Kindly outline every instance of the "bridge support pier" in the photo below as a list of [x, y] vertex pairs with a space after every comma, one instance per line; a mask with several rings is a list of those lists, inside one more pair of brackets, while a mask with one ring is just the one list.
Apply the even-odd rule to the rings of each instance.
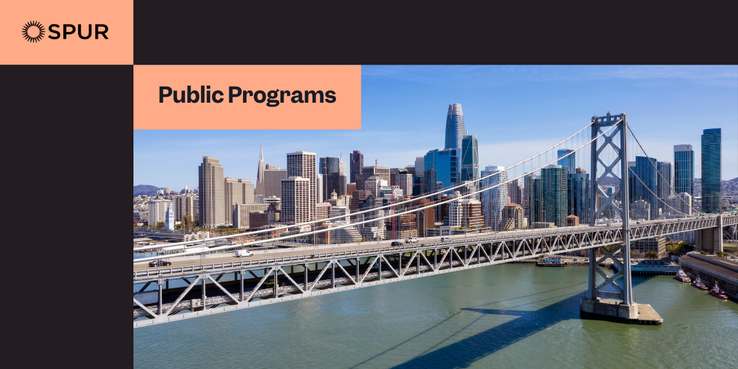
[[[627, 161], [627, 119], [625, 114], [611, 116], [609, 112], [605, 117], [592, 116], [592, 138], [601, 137], [591, 144], [591, 172], [592, 184], [590, 188], [590, 225], [594, 227], [599, 216], [608, 206], [622, 221], [621, 233], [624, 244], [599, 248], [605, 255], [598, 260], [596, 249], [590, 249], [589, 258], [588, 289], [586, 295], [580, 302], [580, 315], [584, 318], [607, 320], [626, 323], [647, 324], [661, 324], [664, 320], [648, 305], [636, 303], [632, 291], [632, 285], [630, 263], [629, 190], [629, 167]], [[602, 191], [599, 184], [607, 177], [618, 180], [620, 184], [617, 190], [609, 195]], [[611, 277], [598, 268], [606, 259], [610, 259], [617, 270]], [[615, 158], [607, 163], [608, 155], [601, 155], [606, 148], [616, 154]], [[598, 195], [604, 199], [603, 204], [598, 209], [597, 204]], [[609, 135], [602, 128], [616, 126]], [[598, 285], [596, 281], [598, 273], [605, 281]], [[622, 286], [615, 283], [618, 278], [623, 278]], [[598, 176], [598, 170], [601, 166], [603, 173]], [[622, 261], [615, 255], [619, 253]]]
[[724, 239], [722, 223], [722, 216], [717, 218], [718, 223], [717, 227], [704, 229], [695, 231], [695, 246], [697, 250], [713, 253], [722, 252], [723, 250], [723, 237]]

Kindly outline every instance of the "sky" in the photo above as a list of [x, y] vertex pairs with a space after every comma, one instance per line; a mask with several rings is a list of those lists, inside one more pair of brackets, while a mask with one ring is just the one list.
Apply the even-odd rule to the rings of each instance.
[[314, 152], [319, 157], [342, 155], [348, 164], [351, 151], [358, 150], [364, 154], [364, 166], [378, 164], [385, 167], [405, 167], [430, 150], [443, 149], [447, 109], [452, 102], [462, 104], [466, 132], [477, 137], [479, 144], [479, 164], [481, 169], [488, 165], [509, 166], [531, 156], [568, 137], [588, 124], [593, 116], [625, 113], [630, 127], [651, 158], [674, 162], [673, 145], [691, 144], [695, 153], [695, 178], [701, 177], [701, 136], [704, 129], [722, 128], [722, 180], [738, 178], [738, 66], [692, 66], [680, 65], [656, 66], [362, 66], [362, 99], [361, 130], [134, 130], [134, 185], [151, 185], [179, 191], [186, 186], [191, 190], [198, 186], [197, 169], [205, 155], [219, 158], [226, 177], [243, 178], [256, 182], [259, 147], [263, 145], [265, 163], [286, 169], [286, 153], [298, 151]]

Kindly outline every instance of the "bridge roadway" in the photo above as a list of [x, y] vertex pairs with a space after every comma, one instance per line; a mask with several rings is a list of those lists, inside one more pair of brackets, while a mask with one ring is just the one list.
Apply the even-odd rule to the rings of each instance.
[[[148, 267], [148, 263], [134, 263], [134, 291], [145, 292], [150, 285], [160, 285], [159, 298], [154, 301], [138, 301], [134, 293], [134, 327], [156, 324], [328, 293], [450, 272], [532, 258], [549, 254], [556, 254], [623, 243], [621, 225], [616, 223], [608, 225], [533, 229], [458, 236], [445, 236], [448, 240], [441, 242], [441, 237], [424, 238], [415, 243], [391, 247], [391, 241], [367, 242], [357, 244], [313, 246], [257, 252], [253, 256], [237, 258], [232, 251], [201, 256], [169, 257], [173, 265], [164, 267]], [[631, 240], [650, 238], [667, 234], [716, 227], [719, 223], [714, 215], [691, 218], [637, 222], [631, 226]], [[728, 219], [724, 217], [721, 226], [738, 224], [738, 215]], [[187, 284], [178, 287], [170, 285], [170, 281]]]
[[172, 265], [163, 267], [149, 267], [147, 263], [134, 264], [134, 277], [196, 267], [203, 267], [208, 270], [223, 264], [242, 262], [239, 266], [244, 265], [265, 265], [275, 263], [282, 263], [298, 259], [321, 259], [326, 257], [339, 256], [346, 253], [363, 255], [375, 253], [379, 250], [407, 250], [408, 252], [433, 246], [438, 247], [458, 246], [472, 242], [496, 240], [527, 239], [569, 233], [579, 233], [591, 231], [592, 229], [617, 231], [619, 226], [616, 222], [614, 225], [593, 227], [588, 226], [566, 227], [563, 233], [564, 228], [532, 229], [464, 235], [430, 237], [418, 239], [417, 243], [405, 244], [402, 239], [403, 245], [392, 247], [391, 243], [399, 240], [387, 240], [356, 243], [325, 245], [307, 245], [300, 247], [266, 250], [262, 251], [257, 248], [249, 248], [255, 255], [248, 257], [235, 258], [235, 252], [227, 252], [207, 254], [202, 260], [200, 256], [189, 256], [179, 257], [175, 254], [162, 256], [162, 260], [170, 261]]

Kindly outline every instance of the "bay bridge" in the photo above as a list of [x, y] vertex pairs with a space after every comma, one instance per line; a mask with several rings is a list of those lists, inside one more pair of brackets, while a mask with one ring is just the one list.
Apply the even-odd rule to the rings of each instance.
[[[590, 123], [573, 135], [538, 154], [508, 168], [506, 172], [519, 174], [490, 186], [481, 185], [481, 181], [502, 174], [497, 172], [472, 181], [475, 187], [450, 199], [441, 199], [442, 194], [469, 186], [470, 182], [445, 188], [406, 200], [359, 211], [349, 215], [360, 215], [355, 222], [324, 227], [326, 222], [343, 220], [346, 215], [275, 228], [212, 238], [208, 241], [247, 236], [264, 239], [189, 251], [185, 247], [178, 253], [134, 259], [133, 274], [134, 293], [133, 306], [134, 328], [372, 286], [551, 255], [585, 251], [589, 260], [588, 287], [581, 304], [581, 315], [634, 323], [651, 307], [637, 304], [632, 293], [630, 251], [631, 241], [694, 231], [697, 246], [705, 250], [722, 251], [723, 239], [738, 240], [738, 215], [699, 213], [687, 202], [679, 209], [690, 208], [690, 212], [681, 211], [644, 185], [660, 203], [669, 208], [669, 217], [653, 220], [630, 219], [629, 177], [644, 183], [627, 164], [630, 137], [647, 156], [628, 124], [626, 114], [608, 115], [602, 117], [594, 116]], [[422, 212], [463, 198], [475, 196], [537, 172], [561, 159], [547, 160], [553, 149], [575, 146], [566, 156], [590, 149], [589, 225], [426, 237], [415, 243], [404, 243], [390, 240], [324, 245], [314, 245], [258, 251], [248, 258], [234, 257], [237, 249], [313, 236], [340, 229]], [[619, 182], [613, 193], [605, 193], [599, 184], [606, 178]], [[610, 259], [618, 271], [610, 275], [597, 266]], [[277, 231], [285, 232], [308, 226], [311, 231], [267, 237]], [[149, 268], [149, 262], [165, 257], [171, 264]], [[579, 143], [575, 137], [589, 129], [590, 135]], [[172, 246], [196, 244], [197, 240], [168, 245]], [[418, 199], [432, 199], [431, 204], [420, 204]], [[146, 252], [147, 246], [136, 250]]]

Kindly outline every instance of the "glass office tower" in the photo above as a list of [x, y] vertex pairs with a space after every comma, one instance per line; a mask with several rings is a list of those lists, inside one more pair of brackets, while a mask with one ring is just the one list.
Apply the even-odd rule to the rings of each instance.
[[[692, 146], [693, 145], [685, 144], [674, 146], [674, 189], [677, 195], [686, 192], [693, 198], [694, 196], [694, 152]], [[694, 204], [690, 203], [690, 207]]]
[[445, 139], [445, 149], [458, 149], [462, 147], [462, 141], [465, 130], [464, 125], [464, 120], [461, 105], [459, 104], [450, 104], [447, 115]]
[[479, 178], [478, 151], [478, 142], [476, 136], [470, 135], [465, 135], [462, 141], [461, 152], [461, 174], [460, 181], [466, 181], [473, 180]]
[[631, 199], [631, 204], [632, 203], [638, 200], [643, 200], [650, 204], [650, 219], [657, 219], [659, 214], [658, 215], [659, 204], [661, 203], [657, 198], [657, 159], [639, 156], [636, 156], [636, 166], [635, 171], [637, 178], [634, 180], [635, 184], [635, 197]]
[[567, 207], [567, 174], [566, 169], [559, 165], [549, 165], [541, 170], [541, 183], [543, 198], [543, 207], [545, 222], [552, 222], [558, 227], [563, 227], [566, 225]]
[[721, 211], [721, 128], [715, 128], [713, 129], [705, 129], [701, 138], [701, 149], [702, 153], [701, 157], [702, 185], [702, 208], [705, 213], [717, 212]]
[[[460, 149], [456, 149], [432, 150], [427, 153], [424, 158], [424, 177], [426, 185], [426, 191], [429, 192], [448, 187], [459, 183], [460, 170], [459, 165]], [[453, 190], [446, 192], [452, 194]]]

